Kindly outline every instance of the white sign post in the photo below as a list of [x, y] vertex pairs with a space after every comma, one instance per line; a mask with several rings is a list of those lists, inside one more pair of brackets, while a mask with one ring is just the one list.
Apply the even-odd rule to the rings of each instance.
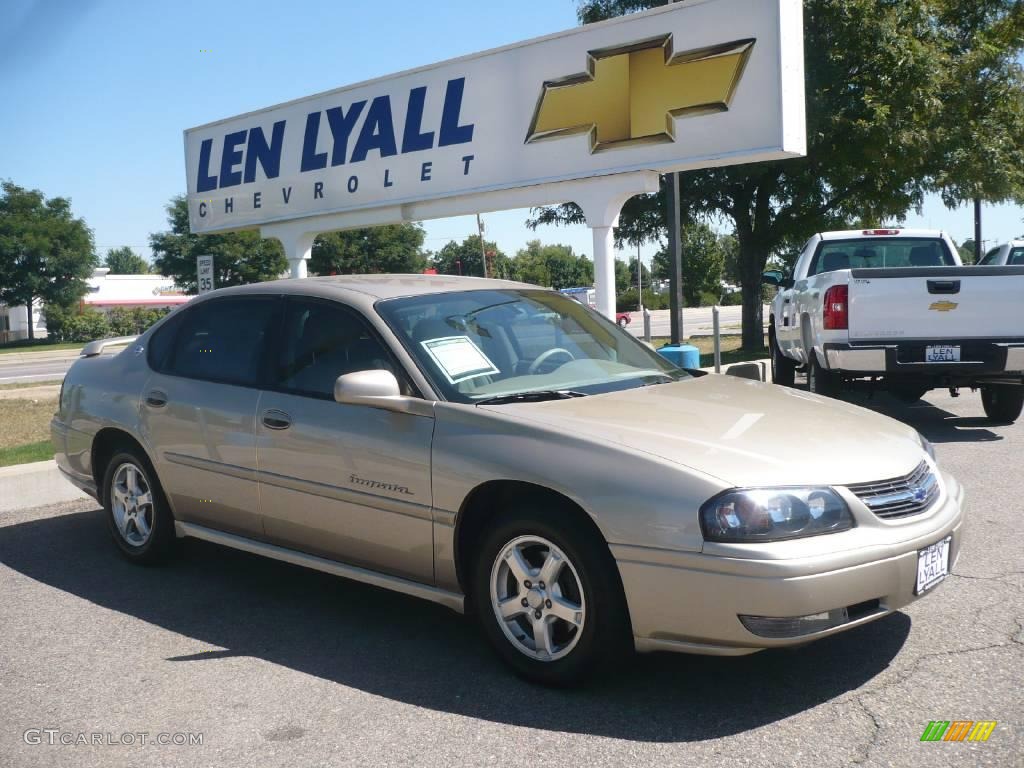
[[215, 289], [214, 274], [214, 259], [213, 255], [202, 255], [197, 257], [197, 283], [199, 296]]
[[638, 193], [657, 191], [657, 173], [801, 156], [805, 151], [802, 0], [702, 0], [671, 5], [312, 96], [185, 131], [185, 152], [191, 229], [197, 234], [255, 227], [283, 242], [295, 276], [303, 276], [314, 235], [324, 231], [570, 201], [580, 204], [594, 235], [599, 310], [614, 311], [612, 233], [623, 201]]

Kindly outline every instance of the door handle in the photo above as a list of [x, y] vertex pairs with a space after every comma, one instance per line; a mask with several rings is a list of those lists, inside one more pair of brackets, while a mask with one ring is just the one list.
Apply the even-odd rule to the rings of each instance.
[[291, 417], [286, 413], [276, 409], [272, 409], [265, 411], [262, 415], [262, 422], [267, 428], [277, 430], [283, 430], [291, 427]]
[[145, 395], [145, 403], [149, 406], [155, 408], [161, 408], [167, 405], [168, 399], [166, 393], [158, 390], [152, 390]]
[[945, 281], [935, 280], [928, 280], [927, 283], [928, 290], [930, 294], [958, 294], [960, 291], [960, 280], [954, 280]]

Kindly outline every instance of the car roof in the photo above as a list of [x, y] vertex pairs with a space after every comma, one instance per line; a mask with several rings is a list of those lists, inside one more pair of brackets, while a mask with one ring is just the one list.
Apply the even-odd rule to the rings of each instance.
[[472, 290], [524, 290], [550, 290], [522, 282], [463, 276], [409, 274], [377, 274], [373, 275], [347, 275], [275, 280], [221, 289], [205, 294], [203, 298], [220, 296], [246, 294], [291, 294], [317, 296], [338, 299], [363, 306], [371, 306], [377, 300]]
[[876, 239], [887, 235], [864, 234], [867, 232], [873, 232], [879, 230], [890, 230], [897, 233], [888, 237], [918, 237], [939, 238], [944, 236], [944, 231], [932, 229], [917, 229], [894, 227], [877, 227], [879, 228], [825, 232], [818, 234], [823, 240]]

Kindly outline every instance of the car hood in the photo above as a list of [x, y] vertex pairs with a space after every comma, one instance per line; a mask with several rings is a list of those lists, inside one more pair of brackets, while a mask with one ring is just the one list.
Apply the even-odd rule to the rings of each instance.
[[924, 457], [916, 431], [900, 422], [856, 406], [793, 389], [727, 376], [709, 375], [689, 380], [573, 399], [483, 407], [498, 409], [505, 415], [665, 459], [715, 477], [732, 486], [817, 484], [842, 485], [887, 479], [910, 473]]

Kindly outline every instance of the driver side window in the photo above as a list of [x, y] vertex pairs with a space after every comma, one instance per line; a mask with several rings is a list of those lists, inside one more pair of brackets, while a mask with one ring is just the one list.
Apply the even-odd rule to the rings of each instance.
[[397, 362], [364, 320], [354, 311], [328, 300], [287, 298], [281, 347], [273, 374], [273, 386], [284, 391], [326, 399], [333, 399], [334, 383], [338, 376], [359, 371], [380, 369], [389, 370], [396, 376], [404, 394], [412, 394], [412, 387]]

